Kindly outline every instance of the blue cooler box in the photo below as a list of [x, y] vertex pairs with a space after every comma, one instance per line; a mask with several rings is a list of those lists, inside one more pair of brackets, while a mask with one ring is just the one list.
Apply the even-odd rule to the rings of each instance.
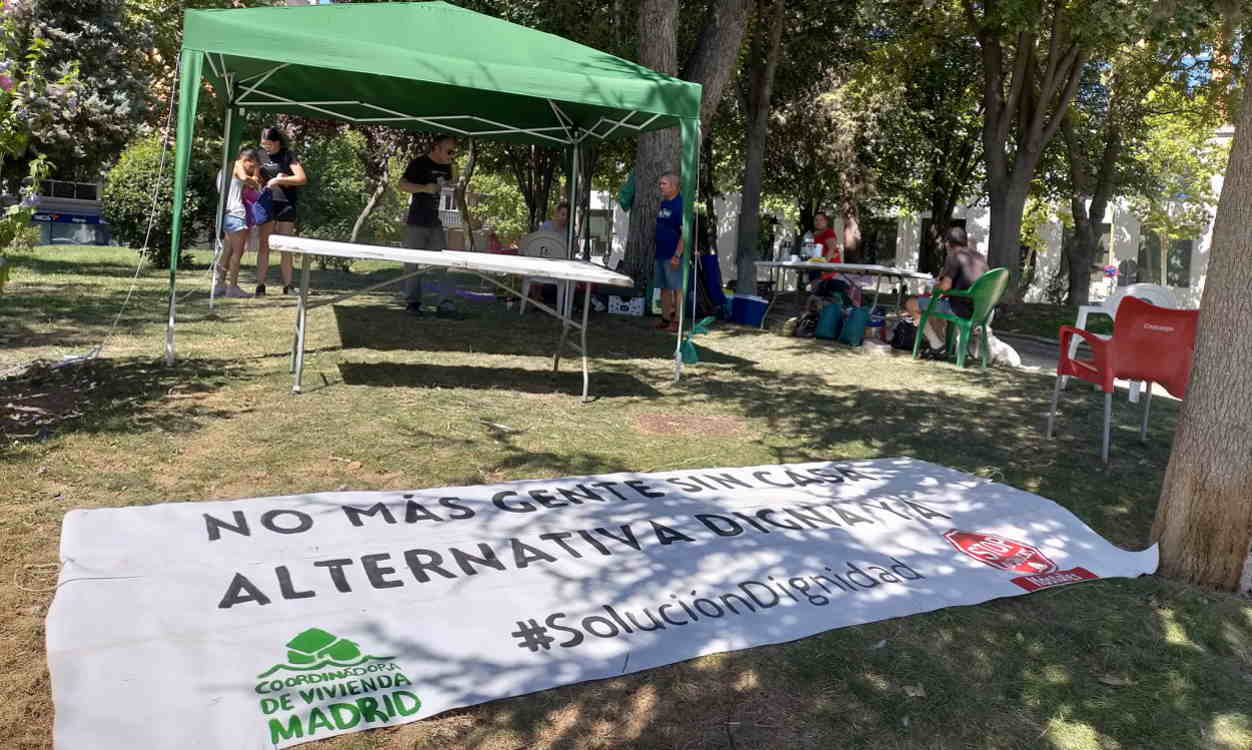
[[732, 301], [732, 321], [748, 326], [759, 327], [763, 321], [768, 305], [768, 301], [762, 297], [750, 295], [735, 295]]

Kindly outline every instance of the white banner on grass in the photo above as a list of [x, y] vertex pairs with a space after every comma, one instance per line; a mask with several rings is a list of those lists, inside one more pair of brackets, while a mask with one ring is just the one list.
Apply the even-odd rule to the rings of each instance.
[[342, 733], [408, 722], [462, 706], [576, 682], [633, 672], [702, 655], [797, 639], [829, 629], [989, 600], [1087, 579], [1133, 576], [1156, 571], [1158, 551], [1129, 552], [1113, 547], [1065, 509], [1044, 498], [926, 462], [904, 458], [580, 477], [404, 492], [351, 492], [70, 512], [60, 540], [63, 569], [46, 628], [55, 710], [55, 743], [60, 750], [155, 748], [222, 750], [285, 747]]

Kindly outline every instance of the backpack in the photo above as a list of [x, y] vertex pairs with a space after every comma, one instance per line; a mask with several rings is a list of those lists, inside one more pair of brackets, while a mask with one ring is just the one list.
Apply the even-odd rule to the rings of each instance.
[[912, 351], [917, 333], [917, 328], [913, 323], [907, 320], [901, 320], [896, 323], [890, 339], [890, 344], [893, 349]]
[[837, 303], [831, 303], [824, 306], [819, 313], [814, 334], [817, 338], [830, 339], [837, 339], [842, 321], [842, 306]]
[[838, 337], [841, 343], [851, 346], [861, 346], [864, 337], [864, 333], [869, 321], [870, 313], [867, 309], [859, 307], [852, 307], [849, 311]]

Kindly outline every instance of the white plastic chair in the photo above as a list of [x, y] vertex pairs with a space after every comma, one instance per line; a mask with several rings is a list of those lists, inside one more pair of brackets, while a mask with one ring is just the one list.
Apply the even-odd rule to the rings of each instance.
[[[568, 259], [568, 250], [566, 246], [565, 237], [555, 232], [540, 230], [522, 237], [518, 244], [521, 256], [560, 259]], [[557, 289], [557, 300], [556, 309], [563, 313], [567, 282], [545, 277], [524, 277], [521, 290], [522, 296], [519, 313], [524, 313], [529, 299], [530, 284], [555, 284]]]
[[[1091, 314], [1106, 315], [1115, 320], [1117, 309], [1123, 298], [1130, 296], [1138, 298], [1160, 307], [1177, 309], [1181, 307], [1173, 293], [1167, 287], [1150, 283], [1138, 283], [1119, 288], [1115, 293], [1098, 305], [1088, 305], [1080, 306], [1075, 327], [1086, 330], [1086, 323]], [[1131, 381], [1128, 401], [1137, 404], [1141, 381]], [[1075, 357], [1081, 339], [1076, 335], [1071, 341], [1069, 355], [1071, 359]], [[1061, 389], [1068, 385], [1069, 376], [1062, 376]], [[1095, 334], [1106, 341], [1109, 336]]]

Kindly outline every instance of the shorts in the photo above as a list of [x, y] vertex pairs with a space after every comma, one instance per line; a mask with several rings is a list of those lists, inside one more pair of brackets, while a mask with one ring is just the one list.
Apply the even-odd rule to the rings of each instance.
[[[938, 307], [938, 312], [947, 315], [955, 315], [948, 298], [941, 298]], [[920, 310], [926, 310], [929, 306], [933, 298], [930, 296], [921, 296], [915, 299]]]
[[662, 259], [656, 257], [654, 267], [654, 278], [656, 289], [682, 289], [682, 267], [681, 262], [676, 269], [672, 264], [670, 258]]
[[240, 231], [246, 230], [248, 227], [246, 222], [243, 218], [232, 215], [225, 215], [223, 223], [223, 228], [226, 234], [233, 234]]
[[446, 249], [446, 237], [442, 223], [431, 226], [424, 226], [409, 224], [405, 225], [404, 247], [410, 249], [416, 249], [434, 251], [441, 251]]
[[276, 200], [272, 202], [270, 220], [278, 222], [286, 222], [295, 223], [297, 215], [295, 204], [289, 202]]

